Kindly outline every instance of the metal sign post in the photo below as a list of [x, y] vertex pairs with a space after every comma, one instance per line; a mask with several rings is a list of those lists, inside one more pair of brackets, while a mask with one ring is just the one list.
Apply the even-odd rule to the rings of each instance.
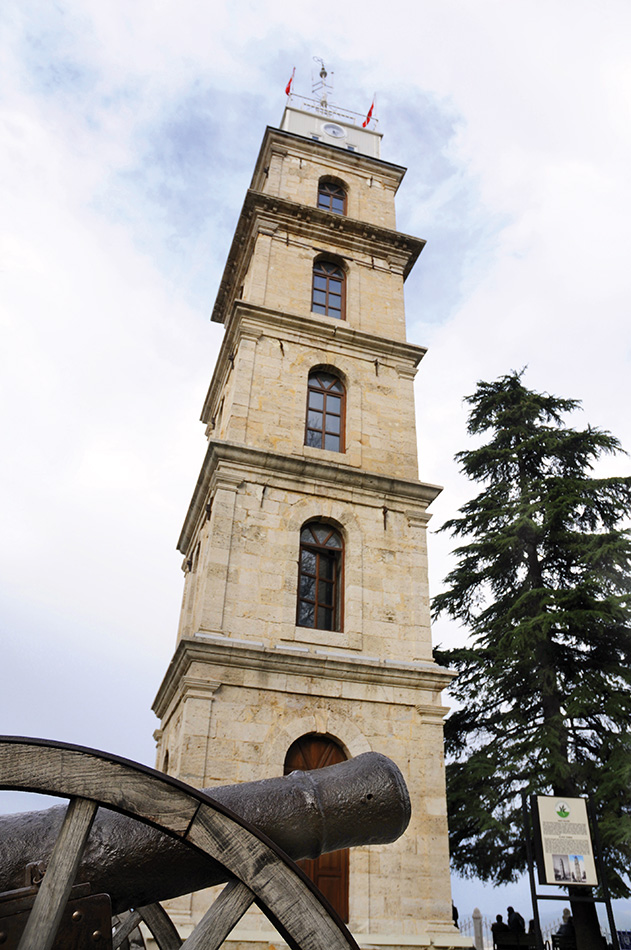
[[541, 931], [541, 927], [537, 901], [536, 886], [534, 874], [534, 863], [532, 843], [532, 834], [531, 821], [528, 806], [526, 793], [522, 791], [522, 805], [527, 854], [533, 913], [535, 928], [535, 937], [537, 950], [544, 950], [544, 944]]

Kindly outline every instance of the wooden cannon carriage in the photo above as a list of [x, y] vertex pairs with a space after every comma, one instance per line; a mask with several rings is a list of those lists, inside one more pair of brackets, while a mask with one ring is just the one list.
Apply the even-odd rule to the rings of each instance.
[[[325, 769], [207, 791], [200, 791], [152, 769], [94, 750], [42, 740], [0, 737], [0, 788], [38, 792], [70, 799], [69, 804], [45, 811], [0, 817], [0, 950], [127, 950], [131, 936], [143, 922], [159, 949], [213, 950], [221, 946], [248, 908], [256, 903], [293, 950], [358, 950], [351, 933], [293, 860], [347, 847], [393, 841], [404, 832], [410, 817], [409, 796], [399, 769], [387, 757], [371, 752]], [[224, 882], [225, 886], [195, 929], [184, 942], [158, 901]]]

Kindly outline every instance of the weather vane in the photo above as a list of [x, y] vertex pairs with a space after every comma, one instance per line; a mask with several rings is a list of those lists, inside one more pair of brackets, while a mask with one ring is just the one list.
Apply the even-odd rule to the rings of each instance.
[[[319, 63], [321, 67], [318, 76], [312, 79], [312, 93], [320, 99], [320, 106], [324, 109], [328, 109], [328, 93], [333, 91], [333, 87], [332, 82], [327, 83], [327, 78], [329, 75], [324, 62], [320, 57], [314, 56], [313, 58], [315, 62]], [[331, 77], [335, 74], [331, 73]]]

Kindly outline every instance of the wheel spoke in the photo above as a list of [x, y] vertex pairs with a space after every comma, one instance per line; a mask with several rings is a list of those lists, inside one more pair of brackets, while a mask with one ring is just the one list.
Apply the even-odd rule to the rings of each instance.
[[75, 798], [70, 801], [45, 874], [17, 950], [50, 950], [56, 935], [67, 900], [76, 875], [86, 842], [98, 807], [97, 803], [87, 799]]
[[120, 925], [113, 934], [113, 950], [117, 950], [123, 942], [132, 932], [138, 925], [142, 919], [139, 911], [130, 911]]
[[183, 950], [217, 950], [254, 901], [254, 894], [241, 881], [235, 880], [227, 884], [183, 945]]
[[159, 903], [153, 903], [136, 909], [148, 927], [156, 941], [159, 950], [178, 950], [182, 945], [182, 940], [179, 935], [175, 926], [170, 919], [166, 912]]

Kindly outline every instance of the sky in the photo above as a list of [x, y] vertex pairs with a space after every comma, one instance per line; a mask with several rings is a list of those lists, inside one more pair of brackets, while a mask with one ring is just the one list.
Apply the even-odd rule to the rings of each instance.
[[[343, 0], [332, 15], [312, 2], [159, 0], [5, 0], [0, 15], [0, 296], [0, 418], [5, 463], [0, 468], [0, 611], [3, 679], [0, 732], [80, 742], [153, 765], [155, 717], [150, 708], [174, 647], [182, 588], [181, 557], [174, 548], [206, 446], [199, 415], [221, 339], [221, 328], [208, 322], [225, 258], [266, 125], [278, 126], [285, 103], [284, 88], [295, 66], [295, 92], [309, 96], [319, 56], [333, 75], [333, 102], [361, 114], [375, 95], [383, 158], [409, 168], [398, 195], [398, 228], [429, 242], [405, 286], [409, 340], [429, 348], [416, 381], [420, 478], [445, 487], [432, 509], [436, 528], [476, 490], [460, 477], [452, 456], [467, 446], [465, 398], [477, 383], [527, 366], [524, 382], [532, 388], [582, 400], [584, 410], [569, 422], [607, 428], [631, 449], [629, 338], [631, 190], [631, 6], [624, 0], [440, 0], [392, 0], [387, 4]], [[455, 878], [454, 895], [464, 917], [477, 905], [489, 916], [528, 900], [524, 887], [493, 892]], [[449, 569], [450, 539], [432, 534], [429, 544], [433, 593]], [[602, 473], [627, 473], [629, 461], [624, 456], [604, 462]], [[443, 623], [436, 631], [437, 642], [453, 643], [462, 633]], [[627, 901], [619, 920], [631, 929]]]

